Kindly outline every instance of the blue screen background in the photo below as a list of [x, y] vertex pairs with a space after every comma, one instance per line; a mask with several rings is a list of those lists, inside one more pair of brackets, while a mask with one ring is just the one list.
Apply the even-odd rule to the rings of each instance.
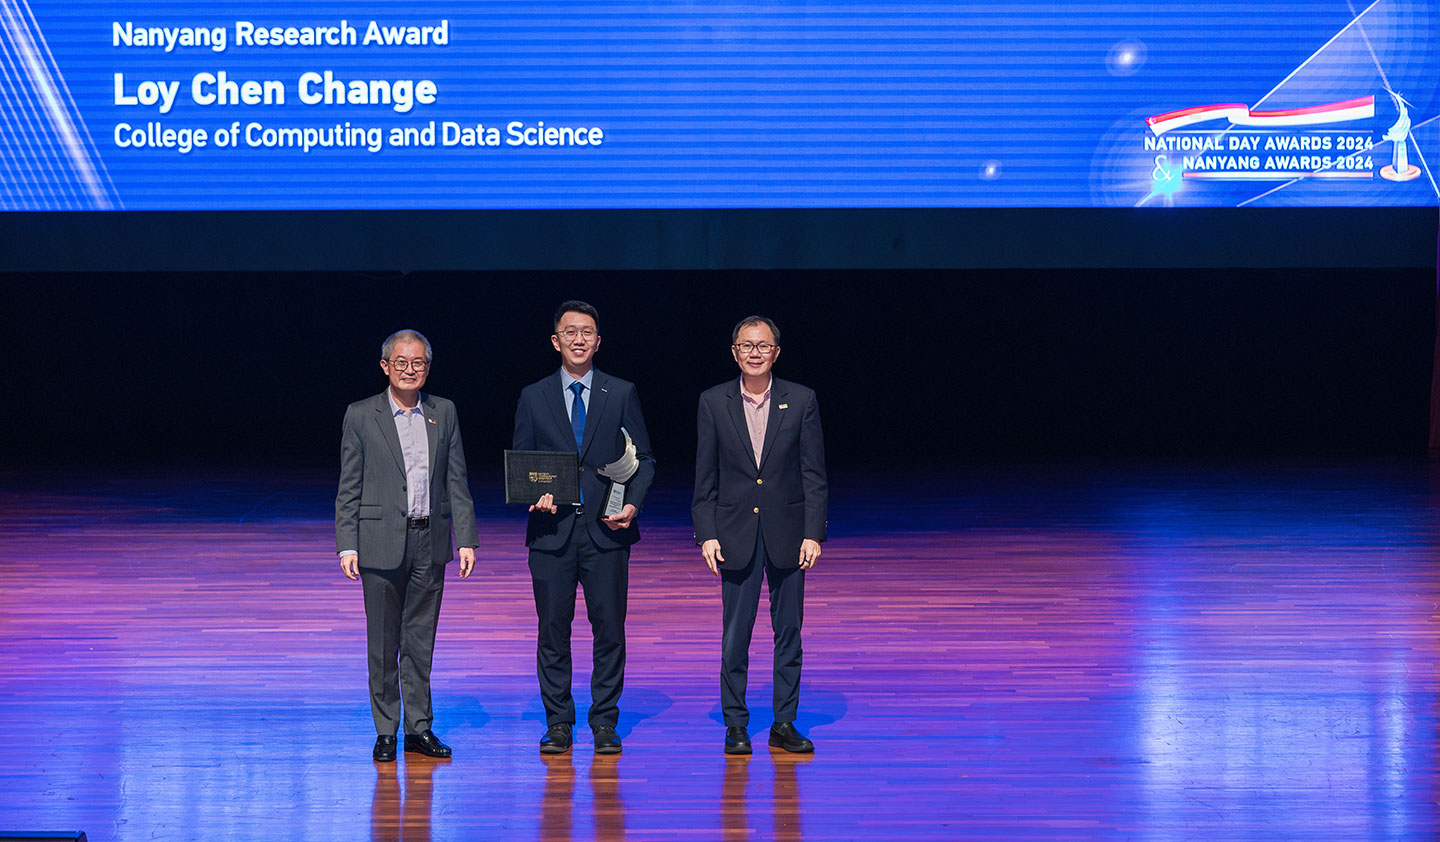
[[[1255, 2], [1150, 3], [624, 2], [528, 2], [517, 0], [405, 3], [321, 2], [270, 3], [78, 2], [31, 0], [3, 18], [5, 113], [0, 125], [0, 206], [7, 210], [736, 208], [1307, 206], [1435, 205], [1439, 194], [1431, 167], [1440, 163], [1435, 3]], [[1309, 178], [1235, 182], [1182, 178], [1157, 192], [1161, 171], [1181, 164], [1145, 148], [1147, 116], [1216, 103], [1241, 103], [1257, 110], [1305, 108], [1374, 96], [1375, 117], [1338, 126], [1373, 142], [1369, 179]], [[314, 148], [208, 146], [190, 151], [116, 145], [117, 124], [224, 132], [234, 124], [292, 128], [420, 128], [457, 124], [600, 127], [600, 146]], [[445, 46], [240, 47], [233, 43], [235, 20], [271, 27], [333, 25], [343, 18], [354, 27], [449, 24]], [[436, 102], [401, 113], [386, 105], [303, 105], [294, 96], [299, 75], [329, 70], [340, 79], [430, 79], [438, 89]], [[280, 80], [288, 96], [284, 105], [196, 105], [188, 95], [194, 75], [220, 71], [234, 80]], [[226, 50], [114, 46], [112, 24], [129, 21], [136, 27], [225, 27], [232, 41]], [[1404, 182], [1378, 176], [1394, 150], [1381, 136], [1400, 117], [1387, 90], [1404, 95], [1411, 124], [1408, 155], [1420, 175]], [[144, 79], [181, 82], [172, 111], [114, 101], [117, 72], [130, 92]], [[1189, 127], [1221, 135], [1224, 122]]]

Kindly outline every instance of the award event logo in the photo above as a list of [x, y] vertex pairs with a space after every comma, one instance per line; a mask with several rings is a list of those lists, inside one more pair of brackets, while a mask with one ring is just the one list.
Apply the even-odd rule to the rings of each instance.
[[[1152, 195], [1168, 198], [1180, 189], [1183, 179], [1244, 182], [1331, 179], [1374, 180], [1376, 173], [1374, 119], [1376, 115], [1376, 97], [1370, 96], [1283, 110], [1258, 111], [1242, 104], [1215, 104], [1182, 109], [1147, 117], [1144, 150], [1153, 154]], [[1407, 155], [1411, 123], [1405, 98], [1387, 90], [1399, 116], [1381, 138], [1392, 145], [1391, 161], [1379, 168], [1378, 175], [1388, 181], [1407, 181], [1420, 176], [1420, 169], [1409, 163]], [[1227, 124], [1217, 127], [1190, 128], [1223, 120]]]

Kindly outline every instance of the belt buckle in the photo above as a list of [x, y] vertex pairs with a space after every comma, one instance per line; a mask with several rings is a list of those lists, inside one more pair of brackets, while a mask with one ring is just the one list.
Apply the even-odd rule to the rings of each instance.
[[425, 516], [423, 517], [411, 517], [407, 518], [407, 524], [410, 528], [417, 529], [427, 529], [429, 526], [429, 516]]

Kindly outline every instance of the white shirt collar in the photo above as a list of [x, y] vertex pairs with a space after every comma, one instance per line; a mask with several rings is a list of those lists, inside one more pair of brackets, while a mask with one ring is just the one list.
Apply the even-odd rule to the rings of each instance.
[[424, 397], [423, 392], [419, 394], [416, 407], [412, 410], [403, 407], [396, 401], [391, 389], [387, 386], [386, 391], [387, 399], [390, 407], [392, 416], [404, 413], [418, 412], [423, 416], [423, 409]]
[[582, 378], [578, 379], [574, 378], [566, 371], [562, 367], [561, 371], [564, 388], [568, 390], [573, 383], [578, 382], [582, 383], [587, 391], [592, 389], [594, 370], [593, 365]]

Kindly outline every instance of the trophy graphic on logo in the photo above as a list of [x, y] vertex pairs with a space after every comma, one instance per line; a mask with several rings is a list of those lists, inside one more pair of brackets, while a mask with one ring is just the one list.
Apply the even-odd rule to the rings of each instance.
[[1391, 181], [1402, 182], [1417, 178], [1421, 172], [1420, 168], [1409, 163], [1407, 147], [1410, 138], [1411, 120], [1407, 110], [1408, 102], [1399, 94], [1393, 91], [1388, 92], [1399, 113], [1396, 123], [1387, 130], [1383, 137], [1393, 143], [1392, 163], [1381, 168], [1381, 177]]
[[612, 481], [606, 493], [602, 507], [602, 518], [620, 514], [624, 506], [625, 494], [625, 482], [632, 478], [638, 470], [639, 464], [634, 443], [626, 430], [623, 426], [621, 430], [625, 441], [623, 452], [619, 458], [599, 469], [598, 474]]

